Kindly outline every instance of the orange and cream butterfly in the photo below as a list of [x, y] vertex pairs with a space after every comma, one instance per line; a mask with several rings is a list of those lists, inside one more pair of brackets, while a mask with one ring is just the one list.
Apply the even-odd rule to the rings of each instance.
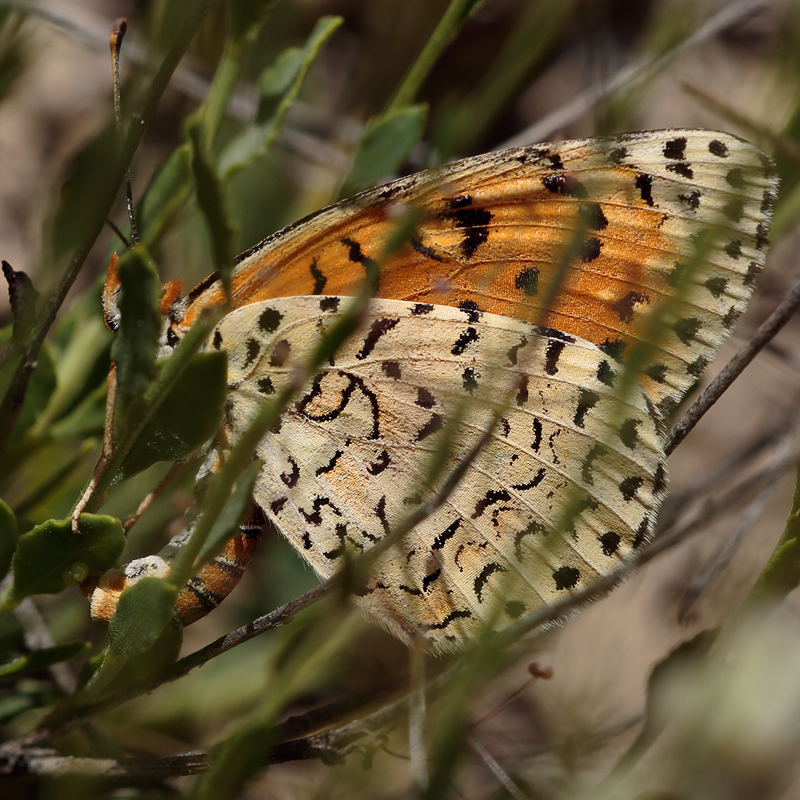
[[[647, 541], [667, 485], [663, 439], [670, 416], [742, 314], [764, 261], [776, 183], [769, 159], [748, 143], [728, 134], [696, 130], [668, 130], [532, 146], [474, 157], [399, 180], [336, 204], [269, 237], [241, 256], [233, 272], [230, 308], [206, 346], [227, 351], [229, 392], [223, 434], [207, 447], [203, 472], [214, 471], [265, 399], [286, 388], [371, 270], [377, 271], [377, 287], [359, 328], [300, 390], [280, 421], [256, 448], [263, 465], [253, 490], [256, 512], [216, 560], [206, 565], [179, 596], [175, 621], [185, 625], [214, 608], [237, 582], [267, 519], [278, 528], [321, 577], [333, 576], [348, 555], [368, 551], [432, 495], [489, 430], [490, 435], [445, 503], [378, 558], [355, 602], [365, 613], [405, 641], [422, 640], [434, 651], [453, 649], [488, 626], [494, 629], [592, 583]], [[162, 352], [169, 353], [207, 307], [224, 302], [223, 286], [214, 274], [167, 310]], [[104, 579], [91, 597], [94, 616], [109, 619], [121, 589], [146, 574], [166, 574], [179, 536], [163, 554], [134, 562]], [[414, 230], [401, 248], [383, 255], [401, 209], [414, 212]], [[116, 286], [110, 280], [105, 295], [107, 318], [113, 318]], [[443, 463], [433, 479], [427, 471], [437, 455]]]

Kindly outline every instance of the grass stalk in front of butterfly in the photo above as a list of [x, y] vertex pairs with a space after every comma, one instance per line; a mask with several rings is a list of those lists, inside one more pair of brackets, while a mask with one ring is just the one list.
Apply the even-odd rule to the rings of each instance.
[[87, 230], [60, 279], [41, 312], [33, 332], [0, 406], [0, 453], [5, 450], [39, 352], [60, 308], [101, 232], [146, 128], [156, 109], [174, 71], [189, 45], [199, 25], [212, 4], [212, 0], [204, 0], [190, 6], [186, 11], [183, 22], [145, 95], [140, 109], [132, 116], [127, 135], [107, 181], [97, 187], [96, 204], [93, 215], [86, 225]]

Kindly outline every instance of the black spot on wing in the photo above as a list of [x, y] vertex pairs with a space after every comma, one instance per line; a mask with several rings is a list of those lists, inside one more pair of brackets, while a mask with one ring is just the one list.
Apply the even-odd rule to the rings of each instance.
[[391, 461], [388, 451], [383, 450], [378, 456], [374, 462], [367, 467], [367, 472], [373, 476], [381, 473], [390, 465]]
[[397, 380], [402, 377], [401, 366], [399, 362], [392, 360], [382, 362], [381, 367], [382, 370], [387, 377]]
[[591, 390], [581, 389], [573, 421], [577, 427], [584, 428], [585, 424], [585, 416], [597, 403], [600, 399], [599, 395]]
[[639, 476], [630, 476], [620, 481], [619, 488], [625, 502], [630, 502], [636, 495], [643, 483], [643, 478]]
[[648, 206], [652, 207], [654, 206], [654, 202], [652, 194], [652, 176], [644, 174], [638, 174], [634, 182], [634, 185], [639, 192], [642, 199]]
[[420, 442], [439, 431], [443, 428], [443, 418], [435, 412], [428, 421], [417, 433], [414, 440], [416, 442]]
[[527, 296], [535, 296], [538, 292], [539, 269], [535, 268], [525, 268], [518, 273], [515, 279], [515, 288], [524, 291]]
[[435, 404], [435, 399], [431, 392], [423, 387], [418, 387], [417, 397], [414, 402], [418, 406], [425, 409], [431, 409]]
[[559, 340], [549, 341], [545, 355], [545, 373], [552, 376], [558, 373], [558, 362], [565, 347], [565, 342]]
[[310, 265], [310, 272], [314, 281], [314, 285], [312, 291], [312, 295], [320, 295], [323, 291], [328, 279], [318, 268], [318, 258], [313, 258]]
[[733, 239], [725, 245], [724, 250], [725, 253], [735, 260], [738, 260], [742, 253], [742, 241], [739, 239]]
[[684, 203], [689, 210], [696, 211], [700, 204], [701, 197], [701, 193], [698, 189], [684, 194], [679, 194], [677, 198]]
[[625, 419], [620, 427], [619, 435], [623, 444], [630, 449], [634, 449], [638, 440], [638, 427], [643, 421], [635, 418]]
[[431, 548], [433, 550], [437, 550], [442, 549], [449, 539], [450, 539], [454, 536], [461, 524], [461, 519], [457, 519], [452, 523], [440, 534], [435, 538]]
[[299, 467], [295, 460], [290, 455], [287, 459], [291, 468], [290, 472], [281, 473], [280, 476], [281, 481], [289, 488], [294, 488], [299, 480], [300, 472]]
[[411, 314], [415, 316], [425, 315], [429, 313], [433, 310], [434, 306], [430, 304], [420, 303], [416, 303], [411, 309]]
[[246, 358], [243, 365], [243, 368], [247, 368], [255, 361], [259, 354], [261, 349], [261, 345], [259, 341], [253, 338], [249, 338], [246, 343]]
[[557, 590], [565, 590], [574, 588], [578, 583], [580, 579], [580, 573], [578, 569], [570, 566], [563, 566], [553, 572], [552, 575]]
[[572, 197], [579, 199], [584, 199], [588, 196], [588, 192], [583, 184], [573, 176], [563, 174], [547, 175], [542, 180], [544, 187], [553, 194]]
[[687, 141], [686, 137], [681, 137], [669, 140], [665, 143], [663, 151], [664, 156], [671, 159], [682, 160], [686, 159], [686, 149]]
[[599, 363], [597, 373], [597, 380], [607, 386], [612, 387], [614, 386], [616, 378], [616, 372], [610, 365], [608, 361], [604, 359]]
[[285, 339], [277, 342], [271, 355], [269, 364], [273, 367], [283, 367], [289, 356], [291, 348], [290, 343]]
[[667, 170], [686, 178], [690, 180], [694, 178], [693, 170], [690, 165], [684, 162], [680, 162], [676, 163], [670, 163], [665, 166]]
[[484, 566], [479, 575], [475, 578], [473, 586], [476, 597], [479, 602], [483, 602], [482, 592], [491, 575], [497, 573], [504, 573], [508, 570], [497, 562], [491, 562]]
[[709, 152], [714, 155], [721, 158], [727, 158], [729, 153], [727, 145], [721, 141], [717, 140], [713, 140], [709, 143], [708, 148]]
[[650, 299], [648, 295], [634, 291], [629, 291], [626, 295], [612, 304], [612, 308], [617, 314], [620, 320], [625, 323], [629, 323], [633, 321], [634, 315], [634, 310], [636, 305], [649, 303]]
[[328, 296], [320, 299], [319, 306], [321, 311], [328, 311], [337, 312], [340, 302], [340, 298], [335, 296]]
[[610, 151], [607, 157], [608, 161], [612, 164], [618, 165], [624, 159], [628, 156], [628, 152], [627, 148], [623, 147], [617, 147]]
[[479, 339], [479, 335], [476, 329], [470, 326], [464, 330], [454, 344], [451, 350], [451, 354], [456, 355], [462, 355], [468, 347], [470, 343], [477, 341]]
[[381, 318], [374, 320], [360, 350], [355, 357], [361, 361], [371, 354], [380, 338], [397, 326], [399, 322], [399, 318]]
[[272, 333], [278, 328], [283, 317], [283, 313], [272, 307], [268, 307], [259, 315], [258, 326], [264, 333]]
[[589, 228], [593, 230], [604, 230], [608, 225], [608, 221], [601, 208], [597, 202], [589, 202], [580, 206], [579, 211], [579, 215]]
[[471, 516], [472, 519], [476, 519], [481, 516], [488, 507], [498, 502], [507, 501], [511, 499], [511, 495], [504, 488], [499, 490], [490, 490], [476, 503], [475, 510]]
[[603, 554], [610, 557], [617, 552], [621, 543], [621, 538], [616, 532], [608, 531], [597, 538], [601, 546]]
[[424, 257], [441, 263], [447, 259], [440, 255], [432, 248], [423, 244], [417, 231], [408, 240], [415, 252]]
[[507, 352], [507, 357], [510, 365], [515, 366], [517, 365], [518, 355], [518, 351], [523, 348], [527, 345], [527, 339], [524, 335], [518, 344], [511, 347]]
[[462, 373], [463, 389], [471, 393], [478, 388], [478, 380], [480, 376], [476, 369], [473, 367], [466, 367]]
[[471, 300], [464, 300], [459, 303], [459, 310], [466, 314], [469, 322], [474, 323], [479, 321], [481, 314], [476, 303]]
[[272, 395], [275, 391], [274, 386], [271, 379], [267, 376], [258, 380], [256, 385], [259, 392], [266, 395]]
[[584, 263], [589, 263], [599, 257], [602, 249], [602, 244], [600, 240], [595, 237], [588, 237], [581, 245], [579, 257]]
[[515, 552], [517, 560], [522, 561], [522, 546], [523, 542], [526, 537], [540, 534], [545, 535], [546, 531], [543, 525], [539, 522], [533, 521], [526, 526], [523, 530], [519, 531], [515, 534]]
[[542, 467], [537, 472], [531, 480], [526, 483], [512, 485], [512, 489], [519, 491], [526, 491], [537, 487], [542, 481], [546, 475], [546, 470]]
[[535, 452], [538, 452], [541, 444], [543, 431], [541, 422], [537, 417], [533, 421], [532, 426], [534, 437], [531, 447]]
[[704, 285], [712, 295], [716, 298], [720, 297], [727, 287], [728, 283], [728, 279], [723, 277], [713, 277], [706, 280]]
[[338, 461], [344, 453], [340, 450], [336, 450], [332, 456], [328, 463], [316, 469], [315, 474], [317, 476], [331, 472], [335, 467]]

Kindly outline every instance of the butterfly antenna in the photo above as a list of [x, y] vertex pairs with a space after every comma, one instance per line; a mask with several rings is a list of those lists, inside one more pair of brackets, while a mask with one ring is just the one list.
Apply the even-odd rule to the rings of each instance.
[[[114, 108], [116, 125], [120, 141], [123, 137], [123, 128], [121, 106], [120, 73], [119, 69], [121, 45], [127, 29], [127, 22], [125, 18], [120, 18], [113, 24], [110, 36], [110, 46], [112, 59]], [[133, 244], [138, 244], [140, 240], [135, 219], [130, 168], [126, 172], [125, 184], [127, 208]]]

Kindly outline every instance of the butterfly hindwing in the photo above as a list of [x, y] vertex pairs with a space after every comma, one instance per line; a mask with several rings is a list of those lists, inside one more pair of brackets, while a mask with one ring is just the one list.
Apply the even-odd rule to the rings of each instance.
[[[619, 399], [607, 372], [608, 358], [592, 343], [506, 317], [396, 301], [374, 300], [360, 332], [344, 342], [333, 360], [301, 390], [277, 427], [263, 439], [256, 454], [265, 462], [253, 492], [257, 503], [323, 578], [334, 574], [347, 556], [362, 553], [393, 530], [418, 504], [430, 498], [491, 423], [494, 409], [502, 414], [493, 434], [446, 503], [379, 559], [358, 602], [371, 615], [406, 640], [419, 633], [436, 648], [443, 649], [479, 631], [484, 623], [498, 626], [587, 583], [610, 569], [646, 538], [666, 482], [657, 429], [640, 389]], [[217, 344], [228, 351], [230, 394], [226, 435], [234, 441], [264, 399], [281, 391], [314, 350], [322, 333], [334, 322], [348, 298], [288, 297], [252, 304], [229, 314], [218, 326]], [[432, 459], [444, 450], [448, 453], [440, 472], [425, 485]]]

